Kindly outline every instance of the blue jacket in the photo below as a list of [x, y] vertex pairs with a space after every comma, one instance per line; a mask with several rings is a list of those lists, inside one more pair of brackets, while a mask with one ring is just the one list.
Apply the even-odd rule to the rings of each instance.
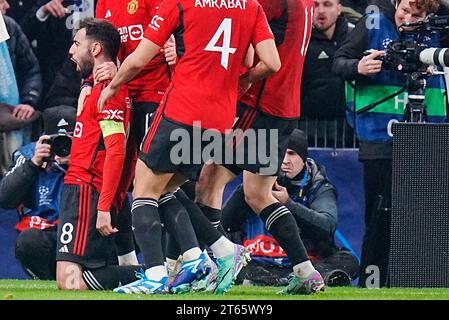
[[[31, 227], [46, 229], [56, 223], [59, 216], [59, 208], [63, 187], [63, 182], [65, 170], [56, 163], [51, 163], [44, 169], [33, 164], [30, 160], [34, 153], [35, 143], [30, 143], [17, 150], [13, 155], [14, 163], [11, 168], [0, 182], [0, 207], [11, 208], [18, 208], [19, 214], [22, 220], [26, 221], [26, 225], [19, 223], [18, 229], [20, 230]], [[31, 217], [39, 217], [39, 219]]]
[[[350, 37], [347, 38], [335, 55], [333, 66], [333, 71], [347, 80], [356, 80], [356, 94], [355, 98], [347, 92], [347, 98], [348, 106], [351, 111], [349, 116], [353, 116], [352, 110], [358, 110], [370, 104], [378, 101], [397, 91], [403, 87], [406, 81], [405, 75], [401, 72], [383, 69], [380, 73], [370, 76], [364, 76], [357, 73], [357, 67], [360, 60], [363, 56], [363, 52], [370, 49], [379, 50], [385, 50], [390, 41], [398, 40], [400, 36], [394, 21], [394, 8], [386, 7], [378, 13], [368, 14], [357, 24]], [[362, 142], [379, 143], [386, 143], [391, 142], [392, 136], [388, 129], [393, 121], [404, 121], [405, 93], [402, 94], [385, 102], [366, 112], [356, 115], [355, 124], [357, 136]], [[428, 122], [446, 122], [446, 108], [445, 85], [443, 76], [432, 76], [427, 79], [426, 96], [425, 102], [427, 106]], [[439, 34], [428, 37], [423, 41], [430, 47], [439, 47]], [[370, 22], [377, 22], [380, 27], [367, 28]], [[354, 118], [350, 118], [349, 122], [354, 122]]]

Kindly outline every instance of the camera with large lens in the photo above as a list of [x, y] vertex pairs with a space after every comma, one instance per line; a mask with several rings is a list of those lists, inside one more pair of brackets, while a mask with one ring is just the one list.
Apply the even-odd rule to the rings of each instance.
[[[356, 113], [360, 114], [371, 110], [380, 104], [395, 97], [404, 92], [407, 91], [409, 101], [404, 110], [404, 118], [405, 122], [427, 122], [427, 114], [426, 107], [424, 103], [425, 96], [424, 92], [427, 85], [427, 78], [441, 72], [434, 72], [430, 75], [427, 71], [429, 66], [438, 67], [449, 67], [449, 48], [435, 48], [429, 46], [430, 41], [449, 35], [449, 16], [432, 16], [423, 21], [409, 23], [405, 23], [399, 27], [402, 29], [399, 40], [390, 41], [386, 46], [385, 55], [376, 59], [383, 61], [382, 68], [396, 71], [404, 73], [406, 77], [404, 87], [390, 95], [357, 110]], [[370, 54], [369, 50], [364, 54]]]
[[44, 143], [49, 144], [51, 148], [51, 152], [50, 157], [43, 159], [46, 162], [55, 162], [55, 156], [61, 157], [65, 157], [69, 156], [71, 148], [72, 141], [72, 137], [65, 130], [61, 130], [55, 134], [49, 135], [50, 138], [44, 141]]
[[383, 61], [382, 66], [385, 69], [399, 71], [405, 73], [426, 72], [428, 66], [433, 66], [444, 67], [449, 66], [449, 49], [445, 48], [429, 48], [426, 42], [435, 34], [443, 35], [449, 31], [449, 16], [434, 16], [427, 19], [428, 20], [412, 23], [408, 23], [401, 26], [404, 30], [401, 33], [400, 39], [388, 43], [386, 50], [385, 55], [378, 59]]

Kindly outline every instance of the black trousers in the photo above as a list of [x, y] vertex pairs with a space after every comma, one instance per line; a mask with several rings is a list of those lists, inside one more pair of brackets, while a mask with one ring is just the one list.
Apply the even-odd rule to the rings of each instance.
[[30, 229], [26, 229], [18, 235], [15, 245], [15, 256], [21, 263], [23, 267], [33, 278], [37, 278], [43, 280], [56, 280], [56, 251], [57, 227], [46, 229], [47, 230]]
[[381, 159], [379, 160], [363, 160], [364, 172], [365, 212], [365, 233], [363, 238], [359, 286], [363, 287], [367, 287], [367, 280], [372, 281], [368, 277], [375, 274], [371, 271], [373, 267], [378, 267], [379, 273], [379, 286], [386, 286], [388, 281], [388, 268], [390, 244], [391, 208], [392, 176], [392, 159]]

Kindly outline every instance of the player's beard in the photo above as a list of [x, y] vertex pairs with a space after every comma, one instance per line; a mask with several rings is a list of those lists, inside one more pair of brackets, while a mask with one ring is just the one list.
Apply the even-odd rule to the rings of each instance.
[[94, 65], [94, 61], [93, 57], [89, 54], [89, 55], [79, 61], [78, 64], [79, 71], [83, 79], [85, 79], [87, 78], [92, 74]]

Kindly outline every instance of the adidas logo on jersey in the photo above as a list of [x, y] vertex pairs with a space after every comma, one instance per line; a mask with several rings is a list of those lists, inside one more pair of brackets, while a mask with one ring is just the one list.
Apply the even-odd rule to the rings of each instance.
[[67, 126], [68, 124], [68, 122], [63, 118], [61, 118], [57, 125], [57, 127]]
[[112, 15], [110, 11], [111, 10], [107, 10], [106, 14], [105, 15], [105, 19], [111, 17]]
[[327, 52], [323, 51], [319, 54], [318, 59], [327, 59], [330, 57], [325, 53]]
[[67, 245], [64, 245], [63, 247], [59, 249], [59, 252], [66, 253], [70, 252], [68, 250], [68, 249]]

